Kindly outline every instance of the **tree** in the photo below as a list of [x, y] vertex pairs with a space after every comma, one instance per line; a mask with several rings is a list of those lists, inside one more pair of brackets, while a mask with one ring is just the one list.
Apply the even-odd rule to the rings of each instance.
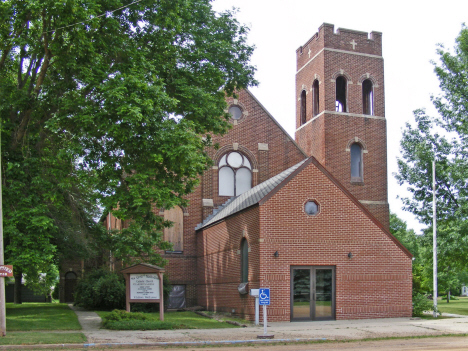
[[[155, 208], [168, 208], [186, 203], [185, 195], [193, 190], [209, 161], [204, 149], [210, 142], [210, 133], [224, 133], [228, 127], [225, 97], [255, 83], [253, 76], [255, 69], [248, 63], [253, 50], [246, 42], [247, 29], [235, 20], [233, 11], [214, 13], [208, 0], [162, 0], [158, 1], [104, 0], [29, 1], [7, 0], [0, 3], [0, 112], [2, 124], [2, 168], [3, 174], [6, 257], [9, 263], [13, 263], [17, 272], [32, 276], [57, 262], [57, 258], [71, 253], [84, 255], [89, 254], [88, 237], [102, 237], [102, 232], [95, 220], [103, 210], [111, 210], [119, 218], [132, 221], [131, 230], [145, 240], [142, 251], [152, 250], [152, 244], [162, 245], [161, 230], [166, 223], [155, 213]], [[115, 239], [123, 253], [129, 235], [128, 231]]]
[[421, 240], [421, 255], [427, 282], [432, 283], [432, 167], [432, 160], [436, 161], [436, 183], [439, 281], [443, 291], [448, 291], [458, 284], [455, 275], [467, 268], [466, 253], [468, 246], [468, 189], [466, 185], [468, 181], [468, 62], [468, 30], [464, 25], [457, 39], [453, 55], [442, 46], [438, 48], [440, 62], [434, 64], [442, 92], [441, 96], [433, 96], [432, 100], [439, 113], [438, 117], [429, 117], [422, 109], [414, 112], [416, 127], [407, 123], [401, 142], [402, 156], [398, 161], [398, 173], [396, 177], [400, 185], [407, 184], [412, 197], [403, 199], [404, 207], [416, 215], [420, 221], [428, 225]]

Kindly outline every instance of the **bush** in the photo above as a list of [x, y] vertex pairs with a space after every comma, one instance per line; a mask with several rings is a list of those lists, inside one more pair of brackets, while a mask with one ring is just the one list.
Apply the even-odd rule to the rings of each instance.
[[125, 321], [109, 321], [103, 326], [107, 329], [116, 330], [171, 330], [178, 328], [173, 323], [156, 320], [150, 320], [146, 321], [140, 320], [129, 320]]
[[124, 310], [120, 310], [114, 309], [111, 313], [104, 317], [105, 322], [106, 321], [113, 321], [140, 320], [146, 320], [150, 319], [149, 316], [142, 313], [134, 312], [128, 312]]
[[114, 310], [108, 315], [103, 318], [103, 327], [107, 329], [118, 330], [168, 330], [185, 327], [187, 326], [177, 325], [173, 323], [160, 321], [153, 318], [149, 315], [143, 313], [127, 312], [123, 310]]
[[75, 295], [75, 304], [90, 309], [98, 309], [102, 310], [123, 309], [125, 306], [126, 292], [124, 279], [122, 275], [103, 269], [99, 269], [91, 272], [78, 282]]
[[419, 317], [422, 316], [424, 311], [429, 311], [433, 310], [433, 306], [431, 300], [428, 299], [426, 295], [423, 294], [418, 292], [418, 293], [413, 294], [413, 311], [412, 315], [415, 317]]

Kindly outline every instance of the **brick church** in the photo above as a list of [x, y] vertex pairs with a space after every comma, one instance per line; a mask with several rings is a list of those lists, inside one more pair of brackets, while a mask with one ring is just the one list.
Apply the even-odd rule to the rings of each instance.
[[174, 222], [174, 226], [165, 230], [165, 239], [173, 243], [173, 250], [162, 253], [168, 262], [166, 269], [174, 289], [168, 307], [202, 306], [209, 310], [229, 311], [253, 320], [255, 299], [248, 294], [249, 289], [270, 288], [269, 320], [276, 321], [409, 317], [412, 313], [412, 255], [389, 232], [389, 210], [387, 196], [386, 126], [384, 92], [384, 73], [381, 33], [339, 29], [335, 33], [333, 25], [324, 23], [316, 34], [297, 49], [296, 94], [296, 132], [294, 141], [248, 90], [241, 91], [236, 99], [227, 99], [232, 127], [226, 135], [212, 137], [219, 148], [209, 150], [214, 166], [203, 174], [199, 188], [189, 196], [190, 206], [163, 211], [159, 214]]

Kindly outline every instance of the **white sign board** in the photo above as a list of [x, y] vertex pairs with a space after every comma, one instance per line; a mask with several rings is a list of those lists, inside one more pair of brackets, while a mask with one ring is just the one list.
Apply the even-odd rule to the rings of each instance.
[[160, 282], [157, 274], [130, 274], [130, 300], [141, 300], [160, 299]]

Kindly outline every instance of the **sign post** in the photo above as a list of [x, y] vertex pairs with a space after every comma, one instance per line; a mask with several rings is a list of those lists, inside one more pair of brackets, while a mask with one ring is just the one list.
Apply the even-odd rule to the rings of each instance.
[[254, 297], [255, 299], [255, 325], [259, 325], [259, 289], [250, 289], [250, 295]]
[[267, 334], [267, 305], [270, 305], [270, 289], [268, 288], [260, 288], [259, 291], [259, 305], [263, 305], [263, 314], [264, 330], [264, 334], [262, 335], [258, 335], [257, 338], [262, 339], [273, 339], [275, 335], [271, 334]]
[[124, 274], [126, 282], [126, 308], [127, 312], [130, 312], [130, 302], [145, 303], [159, 303], [160, 315], [160, 320], [164, 321], [163, 287], [163, 273], [166, 271], [162, 268], [157, 266], [142, 263], [124, 269], [120, 272]]

